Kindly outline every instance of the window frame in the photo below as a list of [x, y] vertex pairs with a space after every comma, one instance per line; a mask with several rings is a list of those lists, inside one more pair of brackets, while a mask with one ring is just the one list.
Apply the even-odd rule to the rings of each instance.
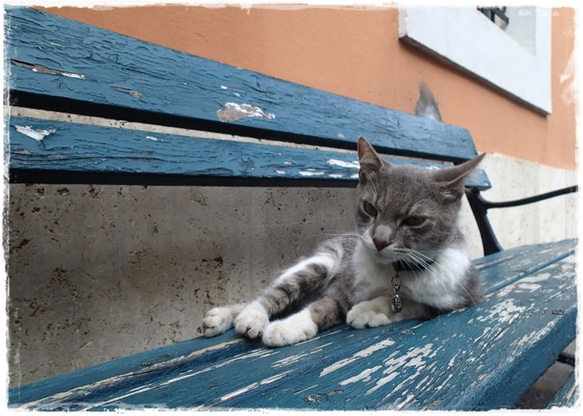
[[487, 83], [545, 114], [552, 114], [551, 86], [551, 18], [552, 12], [551, 8], [536, 7], [534, 17], [536, 26], [535, 35], [535, 54], [526, 49], [474, 7], [400, 7], [399, 12], [399, 38], [404, 42], [420, 48], [425, 51], [476, 76]]

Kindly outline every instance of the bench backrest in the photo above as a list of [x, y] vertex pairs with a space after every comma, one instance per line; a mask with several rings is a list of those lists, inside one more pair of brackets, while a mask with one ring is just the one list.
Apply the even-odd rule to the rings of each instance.
[[[203, 133], [175, 134], [149, 132], [140, 128], [123, 129], [91, 124], [68, 123], [11, 116], [10, 121], [10, 177], [13, 182], [55, 182], [256, 185], [282, 184], [308, 186], [355, 186], [358, 165], [354, 151], [358, 135], [365, 135], [380, 152], [396, 163], [429, 163], [438, 167], [467, 160], [478, 154], [467, 130], [299, 85], [152, 44], [95, 27], [28, 8], [7, 8], [6, 13], [6, 44], [10, 101], [15, 106], [245, 137], [209, 136]], [[483, 171], [467, 184], [482, 189], [491, 186]]]

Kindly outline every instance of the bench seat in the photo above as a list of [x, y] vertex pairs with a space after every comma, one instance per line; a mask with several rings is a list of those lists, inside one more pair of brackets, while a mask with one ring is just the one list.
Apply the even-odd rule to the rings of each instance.
[[199, 338], [135, 355], [12, 389], [9, 396], [10, 407], [30, 409], [54, 410], [163, 408], [182, 409], [239, 408], [266, 408], [340, 410], [385, 409], [430, 410], [484, 410], [510, 407], [546, 369], [576, 335], [575, 239], [557, 243], [518, 247], [487, 256], [475, 262], [487, 296], [484, 302], [467, 310], [453, 312], [428, 321], [409, 321], [378, 328], [355, 330], [344, 325], [324, 332], [314, 339], [286, 348], [271, 349], [238, 337], [232, 330], [216, 338]]

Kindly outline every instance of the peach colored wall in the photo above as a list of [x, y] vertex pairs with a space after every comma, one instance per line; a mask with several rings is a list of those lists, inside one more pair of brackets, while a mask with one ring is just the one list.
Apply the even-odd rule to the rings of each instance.
[[419, 82], [424, 81], [431, 89], [438, 100], [444, 121], [470, 129], [479, 151], [494, 152], [551, 166], [573, 170], [576, 166], [575, 103], [569, 96], [572, 87], [569, 82], [559, 82], [566, 69], [574, 46], [574, 9], [555, 9], [552, 22], [552, 69], [553, 113], [546, 117], [488, 87], [471, 77], [401, 43], [398, 39], [398, 11], [393, 8], [318, 7], [293, 8], [280, 6], [246, 8], [226, 7], [160, 6], [104, 9], [70, 8], [50, 8], [50, 12], [169, 47], [309, 86], [413, 114], [418, 95]]

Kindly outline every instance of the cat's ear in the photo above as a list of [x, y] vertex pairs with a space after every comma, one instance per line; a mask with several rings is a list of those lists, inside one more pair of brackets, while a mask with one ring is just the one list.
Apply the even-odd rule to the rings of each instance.
[[442, 196], [447, 200], [455, 200], [460, 199], [465, 193], [464, 182], [466, 178], [479, 164], [485, 156], [487, 154], [484, 153], [476, 157], [457, 166], [436, 171], [433, 175], [435, 181], [440, 183]]
[[383, 166], [383, 161], [365, 137], [360, 136], [358, 140], [358, 155], [360, 167], [359, 174], [359, 178], [362, 182], [364, 180], [367, 173], [369, 174], [371, 173], [380, 171]]

